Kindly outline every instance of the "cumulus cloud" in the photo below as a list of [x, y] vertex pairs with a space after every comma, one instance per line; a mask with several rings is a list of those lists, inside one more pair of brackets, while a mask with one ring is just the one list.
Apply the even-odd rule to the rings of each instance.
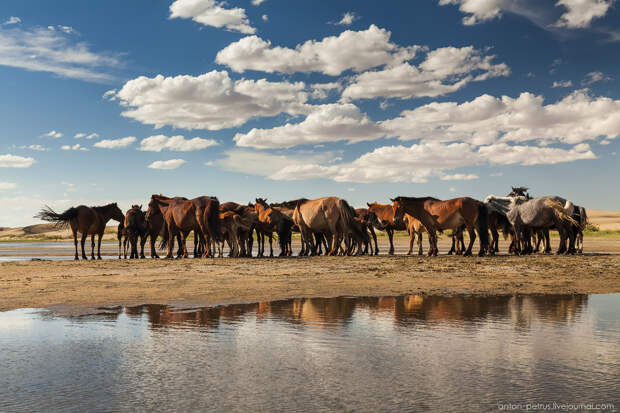
[[186, 139], [180, 135], [170, 137], [163, 135], [156, 135], [143, 139], [140, 143], [138, 150], [145, 151], [160, 152], [165, 149], [172, 151], [177, 151], [184, 152], [204, 149], [219, 144], [215, 140], [196, 137], [192, 139]]
[[556, 26], [570, 28], [572, 29], [589, 27], [592, 21], [593, 20], [604, 16], [613, 3], [613, 0], [558, 0], [556, 6], [562, 6], [566, 8], [566, 11], [561, 15], [559, 20], [556, 22]]
[[398, 63], [413, 58], [415, 53], [422, 48], [418, 46], [406, 47], [400, 47], [390, 41], [391, 33], [372, 24], [367, 30], [357, 31], [346, 30], [339, 35], [327, 37], [319, 41], [309, 40], [302, 44], [297, 45], [295, 49], [277, 46], [272, 46], [271, 42], [262, 39], [257, 36], [249, 36], [232, 43], [216, 54], [216, 63], [226, 65], [236, 72], [242, 72], [246, 70], [254, 70], [272, 73], [319, 72], [333, 76], [338, 75], [347, 70], [360, 72], [374, 67]]
[[21, 22], [21, 19], [18, 17], [14, 16], [10, 16], [2, 25], [9, 25], [16, 24]]
[[566, 80], [568, 81], [554, 81], [552, 85], [552, 88], [566, 88], [574, 86], [571, 80]]
[[10, 26], [10, 28], [0, 28], [0, 65], [20, 68], [32, 71], [39, 71], [53, 73], [59, 76], [95, 82], [108, 82], [114, 80], [114, 76], [110, 75], [110, 70], [120, 65], [118, 57], [110, 53], [99, 53], [92, 51], [85, 42], [76, 42], [69, 29], [53, 30], [40, 27], [25, 29]]
[[16, 183], [6, 182], [0, 182], [0, 190], [9, 190], [17, 188], [17, 184]]
[[136, 137], [132, 136], [122, 138], [118, 139], [106, 139], [96, 142], [93, 146], [98, 148], [113, 149], [118, 149], [128, 147], [136, 141]]
[[89, 151], [89, 149], [85, 147], [83, 147], [79, 144], [75, 144], [73, 145], [65, 145], [61, 146], [61, 150], [70, 151], [79, 151], [77, 150], [84, 151]]
[[591, 72], [587, 73], [583, 81], [582, 80], [582, 85], [588, 85], [602, 81], [608, 81], [612, 78], [599, 71], [595, 71], [597, 72]]
[[256, 80], [244, 79], [233, 81], [226, 71], [213, 71], [199, 76], [186, 76], [166, 77], [159, 75], [153, 78], [141, 77], [128, 81], [115, 95], [120, 101], [121, 105], [130, 108], [123, 112], [123, 116], [134, 119], [146, 124], [152, 124], [157, 128], [167, 125], [187, 129], [199, 129], [216, 130], [241, 126], [250, 119], [257, 117], [275, 116], [281, 113], [296, 115], [309, 113], [311, 108], [306, 102], [308, 98], [304, 82], [270, 82], [264, 79]]
[[31, 157], [23, 157], [9, 154], [0, 155], [0, 167], [11, 168], [26, 168], [31, 166], [35, 163], [35, 159]]
[[156, 161], [147, 166], [151, 169], [170, 170], [176, 169], [178, 168], [185, 163], [186, 163], [186, 161], [182, 159], [169, 159], [171, 160], [161, 161]]
[[257, 6], [261, 5], [265, 0], [253, 0], [251, 1], [252, 5]]
[[381, 126], [402, 140], [415, 139], [423, 139], [427, 141], [462, 141], [478, 145], [490, 144], [499, 139], [503, 142], [521, 142], [535, 140], [557, 141], [573, 144], [595, 139], [602, 136], [612, 139], [620, 135], [620, 101], [605, 97], [595, 97], [582, 90], [577, 90], [556, 103], [544, 105], [544, 97], [525, 92], [516, 98], [505, 96], [499, 98], [485, 94], [470, 101], [459, 104], [455, 102], [435, 102], [402, 112], [397, 118], [381, 122]]
[[334, 24], [348, 26], [352, 24], [355, 21], [359, 19], [359, 15], [358, 17], [354, 12], [347, 12], [343, 14], [343, 16], [340, 21], [339, 21]]
[[407, 62], [375, 71], [364, 72], [356, 76], [353, 81], [343, 92], [343, 97], [353, 99], [386, 97], [391, 98], [434, 97], [454, 92], [462, 88], [470, 82], [486, 80], [493, 77], [506, 76], [510, 75], [510, 70], [505, 63], [493, 63], [494, 55], [483, 56], [483, 52], [469, 46], [460, 48], [450, 47], [441, 48], [428, 52], [425, 60], [417, 67]]
[[385, 131], [380, 126], [373, 122], [354, 105], [350, 103], [346, 104], [337, 103], [317, 106], [302, 122], [294, 124], [289, 123], [285, 125], [269, 129], [253, 129], [246, 134], [238, 133], [233, 137], [237, 145], [242, 147], [265, 148], [286, 148], [299, 145], [346, 140], [351, 143], [360, 141], [377, 139], [385, 135]]
[[56, 139], [58, 139], [64, 136], [63, 133], [53, 130], [51, 131], [46, 133], [40, 136], [44, 137], [48, 137]]
[[[225, 1], [207, 0], [176, 0], [170, 6], [170, 18], [182, 18], [191, 19], [196, 22], [204, 25], [249, 34], [255, 33], [256, 29], [251, 26], [249, 20], [246, 15], [245, 9], [236, 7], [228, 9]], [[263, 1], [258, 0], [257, 5]]]
[[361, 156], [352, 162], [330, 165], [315, 163], [295, 164], [284, 167], [269, 177], [275, 180], [328, 179], [340, 182], [358, 182], [362, 183], [385, 182], [404, 182], [423, 183], [434, 177], [446, 180], [469, 180], [478, 178], [477, 174], [456, 173], [450, 175], [446, 172], [458, 168], [477, 166], [481, 164], [517, 164], [524, 165], [553, 164], [563, 162], [569, 162], [581, 159], [592, 159], [597, 158], [587, 145], [577, 145], [569, 149], [528, 146], [513, 146], [503, 143], [488, 145], [477, 148], [466, 143], [454, 143], [424, 142], [408, 146], [387, 146], [381, 147]]

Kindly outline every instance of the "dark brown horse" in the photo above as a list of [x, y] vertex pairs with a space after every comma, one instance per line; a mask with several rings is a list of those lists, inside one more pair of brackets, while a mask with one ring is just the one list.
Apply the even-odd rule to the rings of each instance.
[[[125, 243], [125, 258], [127, 258], [126, 249], [126, 245], [128, 242], [131, 248], [130, 259], [145, 258], [144, 251], [144, 247], [148, 233], [148, 229], [146, 221], [145, 213], [142, 209], [142, 205], [132, 205], [132, 208], [127, 211], [125, 215], [124, 225]], [[141, 249], [139, 255], [137, 246], [138, 238], [140, 239], [140, 245]]]
[[[266, 230], [270, 229], [278, 234], [279, 242], [281, 251], [279, 256], [286, 256], [290, 255], [288, 249], [291, 236], [291, 228], [293, 225], [293, 220], [280, 211], [270, 206], [265, 199], [257, 198], [255, 201], [255, 209], [260, 223]], [[270, 256], [273, 257], [272, 238], [271, 234], [268, 234], [270, 243]], [[264, 236], [262, 239], [262, 250], [260, 250], [261, 246], [259, 241], [259, 256], [262, 256], [261, 251], [264, 253]]]
[[[70, 226], [73, 234], [75, 249], [75, 260], [79, 260], [78, 253], [78, 247], [77, 234], [81, 233], [81, 244], [82, 258], [87, 259], [84, 246], [87, 236], [91, 234], [91, 255], [92, 259], [101, 259], [100, 251], [102, 237], [105, 231], [106, 225], [109, 220], [113, 219], [120, 223], [124, 222], [124, 216], [116, 202], [103, 206], [90, 207], [83, 205], [72, 207], [61, 213], [57, 213], [48, 206], [46, 206], [34, 217], [49, 222], [54, 222], [57, 227], [61, 227]], [[95, 235], [98, 235], [98, 252], [96, 258], [94, 253], [95, 245]]]
[[403, 221], [404, 214], [409, 214], [420, 221], [426, 229], [429, 235], [429, 242], [430, 246], [428, 255], [437, 255], [438, 252], [436, 230], [457, 229], [464, 225], [469, 232], [470, 240], [469, 245], [464, 255], [472, 255], [472, 247], [476, 237], [476, 228], [480, 239], [480, 247], [479, 256], [484, 255], [488, 248], [488, 212], [484, 203], [468, 197], [457, 198], [443, 201], [428, 197], [421, 198], [405, 197], [400, 196], [392, 200], [395, 211], [395, 222]]

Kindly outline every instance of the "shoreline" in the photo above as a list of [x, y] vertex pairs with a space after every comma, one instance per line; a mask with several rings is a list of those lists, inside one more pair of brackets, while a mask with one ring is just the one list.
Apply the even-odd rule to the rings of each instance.
[[[490, 257], [424, 256], [388, 255], [353, 257], [316, 257], [155, 260], [49, 261], [9, 261], [0, 263], [0, 311], [24, 308], [46, 308], [58, 313], [73, 314], [101, 312], [101, 308], [147, 304], [160, 304], [183, 308], [249, 303], [297, 298], [353, 296], [396, 296], [414, 294], [455, 296], [460, 295], [572, 294], [620, 293], [620, 253], [587, 253], [575, 256], [535, 255], [520, 257], [501, 255]], [[398, 242], [398, 249], [403, 249], [403, 243]], [[617, 240], [611, 249], [616, 250]]]

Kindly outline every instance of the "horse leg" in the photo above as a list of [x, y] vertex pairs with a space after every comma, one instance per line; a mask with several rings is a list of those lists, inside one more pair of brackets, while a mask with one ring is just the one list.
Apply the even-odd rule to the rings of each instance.
[[468, 225], [467, 230], [470, 238], [468, 247], [467, 248], [464, 254], [464, 256], [471, 256], [472, 254], [472, 249], [474, 242], [476, 238], [476, 235], [474, 227], [469, 227]]
[[102, 238], [104, 233], [103, 231], [98, 234], [98, 242], [97, 249], [98, 247], [97, 259], [99, 260], [103, 259], [102, 258], [100, 253], [101, 247]]
[[413, 248], [415, 240], [415, 233], [413, 230], [409, 230], [409, 239], [410, 237], [409, 249], [406, 255], [412, 255]]
[[377, 242], [377, 237], [373, 227], [371, 225], [369, 228], [373, 239], [375, 248], [374, 251], [374, 255], [378, 255], [379, 251], [378, 245]]
[[94, 260], [96, 259], [94, 252], [95, 246], [95, 233], [91, 234], [91, 259]]
[[394, 255], [394, 251], [393, 238], [394, 230], [392, 229], [387, 229], [388, 239], [389, 237], [390, 248], [388, 254], [390, 255]]
[[83, 233], [81, 239], [81, 245], [82, 259], [86, 260], [88, 259], [86, 254], [85, 251], [85, 242], [87, 237], [87, 233]]
[[451, 255], [454, 253], [458, 255], [457, 248], [458, 248], [456, 234], [455, 236], [455, 232], [452, 232], [451, 239], [451, 247], [447, 254], [447, 255]]
[[488, 253], [493, 256], [497, 251], [495, 249], [498, 242], [499, 234], [496, 227], [494, 226], [493, 225], [490, 229], [492, 237], [492, 240], [488, 249]]
[[144, 248], [146, 241], [147, 234], [143, 233], [140, 235], [140, 244], [141, 248], [140, 257], [141, 259], [145, 259]]
[[269, 255], [271, 258], [274, 257], [273, 250], [273, 233], [268, 233], [269, 242], [270, 248], [270, 255]]
[[417, 235], [418, 235], [418, 254], [419, 256], [423, 255], [423, 245], [422, 247], [423, 239], [423, 235], [422, 231], [419, 231]]
[[74, 239], [75, 255], [74, 260], [79, 260], [78, 251], [78, 245], [77, 234], [77, 230], [72, 228], [73, 235]]
[[429, 237], [429, 250], [427, 254], [428, 256], [432, 256], [435, 255], [436, 241], [436, 234], [434, 229], [429, 229], [427, 230]]

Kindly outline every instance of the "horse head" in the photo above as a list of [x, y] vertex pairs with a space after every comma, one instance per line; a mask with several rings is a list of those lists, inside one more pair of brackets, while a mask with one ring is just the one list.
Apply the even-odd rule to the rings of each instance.
[[523, 196], [528, 198], [529, 199], [530, 197], [528, 193], [527, 195], [527, 191], [530, 189], [526, 187], [511, 187], [512, 191], [507, 195], [510, 197], [514, 197]]
[[112, 219], [113, 219], [119, 222], [124, 222], [124, 217], [125, 217], [122, 211], [118, 206], [116, 202], [112, 204], [110, 204], [111, 215]]
[[393, 204], [394, 214], [394, 224], [396, 225], [400, 225], [403, 223], [404, 213], [403, 204], [402, 206], [403, 201], [402, 197], [398, 197], [390, 200]]

